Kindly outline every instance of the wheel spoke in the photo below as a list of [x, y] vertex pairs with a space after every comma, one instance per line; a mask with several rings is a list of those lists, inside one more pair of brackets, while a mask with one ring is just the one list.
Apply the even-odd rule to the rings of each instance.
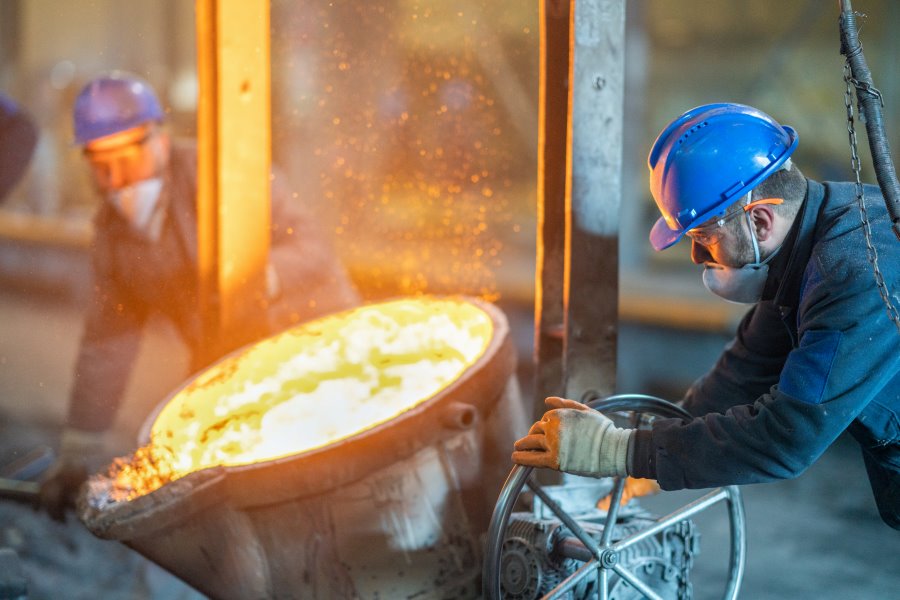
[[663, 600], [657, 593], [648, 586], [639, 578], [630, 571], [620, 565], [616, 564], [612, 568], [620, 577], [638, 590], [646, 598], [653, 600]]
[[675, 523], [686, 519], [716, 503], [728, 498], [728, 491], [722, 487], [708, 494], [658, 520], [651, 526], [633, 535], [612, 544], [611, 549], [619, 552], [653, 535]]
[[[627, 478], [625, 477], [616, 477], [613, 489], [610, 494], [610, 498], [606, 522], [601, 538], [600, 544], [601, 548], [607, 548], [610, 543], [619, 511], [624, 488]], [[639, 411], [634, 411], [630, 417], [630, 421], [633, 428], [637, 428], [640, 424], [643, 413]]]
[[526, 482], [531, 489], [551, 510], [567, 527], [591, 552], [595, 559], [599, 559], [600, 555], [600, 549], [595, 540], [583, 530], [583, 528], [550, 497], [533, 478], [529, 478]]
[[609, 546], [616, 521], [619, 506], [624, 489], [625, 481], [625, 477], [618, 477], [615, 481], [613, 489], [610, 495], [610, 501], [606, 521], [601, 538], [600, 547], [605, 548]]
[[[595, 570], [599, 568], [596, 559], [585, 563], [578, 569], [561, 582], [543, 597], [542, 600], [550, 600], [562, 597], [563, 594], [569, 591], [583, 579], [589, 575]], [[605, 568], [600, 570], [605, 572]]]
[[609, 573], [608, 569], [601, 568], [599, 571], [599, 585], [598, 600], [608, 600], [609, 596]]

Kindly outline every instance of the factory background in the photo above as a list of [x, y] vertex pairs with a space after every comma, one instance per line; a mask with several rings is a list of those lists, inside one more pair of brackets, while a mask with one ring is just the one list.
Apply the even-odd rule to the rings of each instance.
[[[519, 354], [521, 387], [530, 392], [535, 287], [539, 16], [537, 3], [425, 0], [354, 2], [272, 0], [272, 160], [284, 172], [294, 199], [316, 213], [366, 301], [420, 293], [465, 293], [495, 302], [508, 313]], [[717, 301], [704, 290], [684, 244], [657, 255], [646, 239], [657, 213], [647, 187], [646, 154], [658, 131], [676, 115], [702, 103], [725, 101], [752, 104], [801, 133], [794, 161], [814, 180], [851, 179], [836, 7], [820, 1], [732, 0], [726, 2], [630, 0], [626, 12], [622, 196], [619, 227], [620, 260], [618, 390], [676, 398], [719, 354], [745, 309]], [[157, 88], [175, 136], [196, 136], [197, 78], [193, 3], [179, 0], [6, 0], [0, 4], [0, 89], [23, 104], [39, 124], [40, 140], [27, 175], [0, 209], [0, 433], [4, 451], [51, 439], [62, 423], [84, 309], [91, 287], [88, 251], [97, 199], [78, 148], [72, 144], [71, 106], [83, 83], [102, 71], [121, 69], [141, 74]], [[840, 440], [819, 465], [796, 481], [750, 487], [746, 492], [750, 546], [747, 598], [888, 598], [900, 588], [897, 570], [900, 540], [879, 522], [855, 446]], [[51, 597], [65, 585], [108, 590], [108, 598], [191, 598], [194, 592], [124, 548], [29, 515], [23, 522], [12, 519], [21, 513], [0, 511], [0, 546], [15, 546], [35, 528], [89, 554], [108, 565], [93, 573], [89, 562], [73, 564], [61, 549], [48, 550], [48, 575], [32, 587], [33, 598]], [[125, 450], [152, 407], [178, 385], [188, 357], [170, 327], [153, 322], [116, 429]], [[900, 4], [890, 0], [859, 1], [868, 60], [886, 101], [884, 111], [892, 148], [900, 147], [900, 83], [894, 63], [900, 51]], [[867, 151], [863, 153], [864, 180], [875, 181]]]

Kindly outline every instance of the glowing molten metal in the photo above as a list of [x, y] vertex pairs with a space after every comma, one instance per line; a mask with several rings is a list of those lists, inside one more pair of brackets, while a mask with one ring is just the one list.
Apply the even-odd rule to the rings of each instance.
[[235, 466], [266, 461], [319, 448], [360, 433], [392, 419], [434, 396], [452, 383], [483, 354], [494, 332], [490, 316], [475, 304], [457, 299], [415, 298], [370, 305], [312, 321], [248, 347], [212, 366], [175, 394], [157, 416], [152, 427], [150, 444], [138, 450], [129, 462], [116, 461], [105, 500], [131, 500], [197, 470], [218, 466]]

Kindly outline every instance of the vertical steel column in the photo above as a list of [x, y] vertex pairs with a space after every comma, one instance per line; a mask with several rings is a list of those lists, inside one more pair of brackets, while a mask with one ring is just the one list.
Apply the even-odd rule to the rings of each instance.
[[196, 0], [196, 14], [199, 93], [198, 108], [198, 263], [200, 278], [200, 299], [210, 359], [230, 349], [259, 337], [264, 331], [259, 314], [265, 295], [265, 276], [270, 239], [270, 189], [271, 137], [269, 0]]
[[559, 393], [578, 400], [588, 393], [612, 394], [615, 387], [618, 298], [618, 217], [622, 185], [622, 133], [624, 70], [624, 28], [625, 0], [543, 0], [541, 14], [541, 65], [538, 184], [538, 241], [535, 328], [535, 416], [543, 414], [543, 397]]
[[568, 397], [580, 399], [586, 394], [610, 395], [615, 391], [618, 307], [618, 243], [619, 211], [622, 193], [622, 175], [625, 0], [576, 0], [574, 13], [573, 62], [569, 127], [570, 203], [566, 336], [565, 343], [565, 390]]

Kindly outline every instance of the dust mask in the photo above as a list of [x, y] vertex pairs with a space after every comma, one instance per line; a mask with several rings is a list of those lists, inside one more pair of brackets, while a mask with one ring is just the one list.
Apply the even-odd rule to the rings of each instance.
[[714, 294], [730, 302], [742, 304], [752, 304], [758, 302], [761, 298], [768, 275], [769, 268], [768, 264], [775, 255], [780, 251], [780, 247], [764, 260], [760, 262], [760, 254], [759, 247], [752, 221], [749, 213], [745, 213], [747, 218], [754, 251], [755, 262], [739, 267], [729, 267], [711, 262], [705, 263], [702, 278], [705, 287]]
[[109, 201], [134, 230], [145, 235], [150, 235], [155, 215], [159, 206], [160, 193], [164, 182], [160, 176], [143, 180], [108, 193]]

